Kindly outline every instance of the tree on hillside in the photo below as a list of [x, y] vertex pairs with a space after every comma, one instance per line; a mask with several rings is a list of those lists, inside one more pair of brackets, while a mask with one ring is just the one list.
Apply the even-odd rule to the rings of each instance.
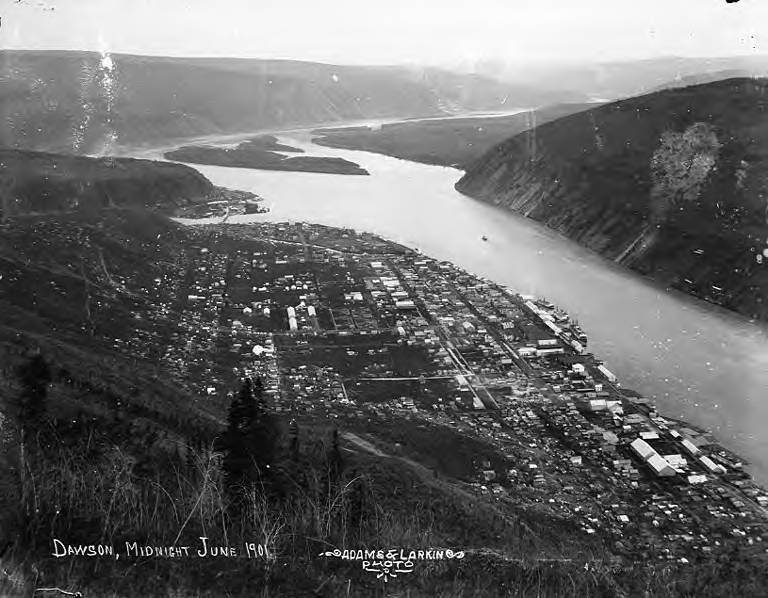
[[246, 440], [246, 433], [255, 414], [255, 401], [250, 379], [246, 379], [237, 395], [232, 400], [229, 410], [227, 428], [223, 435], [217, 440], [217, 449], [224, 453], [223, 466], [225, 483], [230, 491], [240, 488], [246, 484], [246, 479], [250, 466], [250, 458]]
[[279, 437], [279, 430], [275, 419], [270, 412], [263, 395], [263, 384], [258, 378], [253, 384], [250, 379], [245, 379], [239, 392], [233, 399], [229, 411], [227, 429], [217, 442], [217, 449], [224, 454], [223, 467], [226, 485], [230, 492], [234, 494], [249, 490], [258, 483], [264, 485], [270, 484], [274, 467]]

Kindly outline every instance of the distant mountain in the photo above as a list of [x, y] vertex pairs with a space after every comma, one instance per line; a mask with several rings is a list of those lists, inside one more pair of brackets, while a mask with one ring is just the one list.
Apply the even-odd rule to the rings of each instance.
[[505, 82], [480, 74], [462, 74], [434, 68], [409, 69], [411, 79], [430, 90], [435, 96], [440, 98], [441, 108], [450, 113], [460, 113], [470, 111], [502, 111], [506, 109], [525, 108], [535, 108], [555, 103], [578, 102], [585, 100], [583, 93], [568, 91], [554, 87], [544, 89], [521, 82], [515, 83]]
[[751, 317], [768, 319], [768, 224], [766, 220], [768, 161], [768, 80], [740, 78], [659, 92], [613, 103], [557, 120], [504, 141], [472, 165], [456, 186], [461, 192], [515, 211], [543, 223], [603, 255], [663, 283]]
[[[546, 65], [520, 66], [497, 60], [482, 61], [474, 65], [464, 65], [466, 69], [503, 81], [514, 83], [524, 82], [540, 89], [565, 89], [584, 94], [595, 99], [617, 99], [629, 97], [668, 87], [678, 87], [677, 81], [695, 76], [723, 74], [719, 79], [741, 76], [768, 76], [768, 55], [761, 56], [711, 57], [703, 58], [681, 57], [671, 56], [640, 60], [634, 60], [578, 65], [564, 65], [552, 66]], [[700, 83], [717, 80], [713, 77]]]
[[737, 78], [747, 78], [753, 76], [747, 70], [732, 69], [727, 70], [701, 73], [676, 78], [652, 89], [649, 89], [648, 92], [660, 91], [682, 87], [686, 87], [730, 79]]
[[352, 127], [316, 130], [320, 136], [312, 141], [319, 145], [379, 153], [418, 162], [464, 168], [497, 144], [509, 137], [555, 119], [593, 107], [597, 104], [567, 103], [547, 106], [507, 116], [478, 116], [474, 117], [407, 121], [387, 124], [377, 128], [365, 127]]
[[368, 118], [427, 116], [474, 110], [494, 110], [517, 106], [524, 107], [570, 98], [574, 94], [544, 93], [530, 86], [503, 84], [484, 76], [451, 74], [434, 69], [419, 70], [402, 67], [374, 67], [340, 66], [293, 61], [210, 58], [176, 58], [56, 51], [1, 51], [0, 56], [0, 97], [2, 101], [2, 123], [0, 127], [0, 146], [77, 153], [110, 153], [116, 146], [150, 144], [210, 134], [222, 134]]

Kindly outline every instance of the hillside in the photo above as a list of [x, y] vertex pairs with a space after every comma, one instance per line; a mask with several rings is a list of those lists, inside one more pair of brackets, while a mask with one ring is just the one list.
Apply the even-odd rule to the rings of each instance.
[[315, 131], [320, 136], [312, 140], [318, 145], [379, 153], [417, 162], [464, 168], [494, 146], [511, 136], [558, 118], [594, 107], [590, 104], [555, 104], [507, 116], [487, 116], [426, 120], [416, 120], [385, 124], [377, 128], [366, 127], [328, 128]]
[[[188, 229], [143, 211], [111, 209], [89, 214], [71, 212], [17, 218], [2, 226], [0, 241], [0, 354], [3, 366], [0, 370], [0, 552], [3, 556], [2, 596], [21, 596], [42, 585], [81, 589], [87, 595], [115, 596], [158, 595], [158, 588], [204, 596], [252, 596], [255, 588], [268, 588], [282, 594], [336, 596], [353, 580], [353, 596], [371, 595], [382, 583], [360, 569], [360, 563], [328, 562], [316, 556], [325, 546], [475, 547], [478, 562], [447, 571], [445, 565], [423, 563], [412, 578], [423, 595], [462, 595], [494, 591], [497, 584], [544, 583], [552, 596], [573, 585], [604, 592], [614, 585], [609, 569], [572, 581], [580, 567], [567, 561], [556, 567], [521, 561], [501, 566], [510, 555], [580, 555], [585, 547], [597, 555], [602, 548], [570, 522], [527, 503], [500, 508], [467, 492], [465, 484], [399, 458], [359, 448], [359, 436], [344, 438], [344, 481], [353, 491], [334, 486], [330, 500], [323, 486], [330, 428], [328, 415], [306, 413], [299, 416], [301, 448], [289, 451], [287, 436], [279, 459], [285, 475], [296, 475], [289, 498], [269, 497], [274, 502], [252, 504], [253, 515], [225, 524], [224, 482], [220, 463], [210, 452], [211, 443], [224, 429], [229, 399], [243, 367], [261, 367], [250, 352], [241, 352], [230, 304], [217, 307], [189, 299], [203, 281], [214, 291], [221, 275], [227, 296], [239, 297], [241, 254], [291, 259], [296, 269], [302, 250], [269, 241], [237, 239], [216, 228]], [[58, 559], [51, 557], [51, 537], [73, 545], [109, 542], [121, 550], [126, 540], [149, 545], [198, 544], [202, 535], [234, 544], [249, 540], [261, 543], [284, 564], [273, 570], [272, 560]], [[47, 410], [38, 426], [45, 432], [27, 446], [29, 475], [36, 488], [34, 512], [25, 512], [25, 483], [17, 484], [14, 398], [25, 390], [16, 373], [39, 351], [48, 367]], [[357, 426], [346, 417], [334, 426], [353, 430]], [[288, 427], [288, 413], [276, 425]], [[279, 277], [277, 267], [265, 275]], [[357, 511], [359, 524], [348, 518]]]
[[768, 319], [768, 272], [763, 253], [766, 248], [766, 148], [768, 144], [768, 81], [742, 78], [659, 92], [606, 105], [547, 124], [504, 141], [473, 164], [458, 183], [456, 188], [467, 195], [508, 208], [549, 226], [581, 244], [658, 281], [750, 317]]
[[0, 56], [0, 87], [3, 123], [0, 127], [0, 146], [77, 153], [107, 153], [119, 146], [163, 143], [184, 138], [366, 118], [429, 116], [462, 111], [499, 109], [505, 106], [528, 106], [550, 101], [561, 101], [578, 95], [539, 91], [522, 85], [504, 84], [480, 75], [458, 75], [435, 70], [414, 70], [398, 67], [362, 67], [329, 65], [294, 61], [208, 58], [173, 58], [57, 51], [1, 51]]
[[184, 207], [217, 199], [244, 195], [217, 188], [195, 169], [184, 165], [155, 161], [121, 158], [93, 158], [20, 150], [0, 149], [0, 220], [30, 214], [65, 211], [93, 212], [105, 207], [145, 208], [171, 214]]

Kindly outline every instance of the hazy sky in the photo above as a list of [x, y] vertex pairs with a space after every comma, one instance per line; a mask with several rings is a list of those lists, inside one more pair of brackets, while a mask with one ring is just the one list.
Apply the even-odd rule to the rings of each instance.
[[0, 0], [0, 46], [4, 48], [83, 49], [161, 55], [203, 55], [293, 58], [341, 63], [391, 63], [414, 62], [448, 65], [488, 58], [499, 58], [523, 62], [556, 61], [607, 60], [664, 55], [717, 56], [768, 53], [768, 0], [745, 0], [732, 4], [719, 0], [232, 0]]

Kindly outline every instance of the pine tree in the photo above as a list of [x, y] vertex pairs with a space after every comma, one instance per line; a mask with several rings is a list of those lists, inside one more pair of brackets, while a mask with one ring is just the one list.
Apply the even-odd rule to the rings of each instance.
[[230, 491], [236, 491], [246, 484], [250, 465], [250, 457], [246, 442], [246, 435], [254, 416], [255, 410], [255, 403], [250, 379], [246, 379], [237, 395], [232, 400], [229, 411], [227, 429], [217, 442], [217, 449], [224, 453], [223, 468], [226, 485]]
[[257, 377], [253, 385], [253, 409], [252, 416], [246, 431], [247, 442], [252, 460], [257, 469], [258, 473], [263, 481], [268, 481], [271, 472], [269, 470], [274, 468], [277, 460], [278, 443], [280, 434], [277, 419], [270, 410], [264, 396], [264, 388], [261, 378]]
[[230, 491], [235, 493], [252, 488], [256, 484], [269, 486], [272, 481], [279, 436], [279, 430], [275, 419], [270, 412], [263, 395], [263, 385], [258, 377], [254, 384], [249, 378], [245, 380], [240, 391], [232, 401], [229, 412], [227, 429], [217, 442], [217, 450], [224, 453], [223, 467], [226, 485]]

